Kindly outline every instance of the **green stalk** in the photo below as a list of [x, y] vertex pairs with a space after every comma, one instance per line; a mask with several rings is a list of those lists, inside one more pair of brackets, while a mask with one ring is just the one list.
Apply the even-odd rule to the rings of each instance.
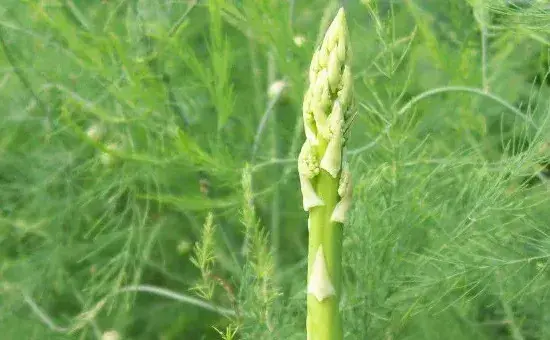
[[309, 232], [308, 260], [307, 335], [308, 340], [343, 340], [342, 321], [339, 308], [342, 286], [342, 231], [351, 202], [351, 181], [349, 171], [342, 160], [343, 150], [345, 142], [346, 120], [349, 120], [352, 103], [352, 80], [351, 76], [349, 42], [344, 11], [340, 9], [336, 17], [328, 29], [321, 45], [314, 54], [310, 68], [310, 85], [305, 95], [303, 109], [306, 139], [300, 153], [298, 165], [304, 210], [309, 212], [308, 228]]
[[312, 294], [308, 294], [307, 300], [308, 314], [308, 339], [325, 340], [331, 340], [342, 339], [342, 330], [341, 319], [338, 306], [341, 294], [341, 286], [340, 281], [341, 273], [342, 229], [341, 224], [330, 222], [330, 216], [337, 202], [337, 189], [338, 183], [327, 172], [321, 172], [316, 190], [326, 205], [310, 209], [310, 228], [308, 254], [308, 277], [311, 278], [314, 263], [319, 247], [322, 246], [323, 252], [325, 258], [327, 271], [335, 290], [335, 295], [320, 301]]

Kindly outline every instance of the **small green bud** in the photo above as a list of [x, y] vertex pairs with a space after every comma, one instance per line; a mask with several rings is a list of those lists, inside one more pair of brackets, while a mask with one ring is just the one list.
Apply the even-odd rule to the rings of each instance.
[[303, 119], [304, 127], [306, 138], [310, 143], [312, 145], [318, 145], [319, 142], [317, 136], [317, 130], [316, 126], [311, 105], [311, 90], [308, 90], [305, 95], [303, 105]]
[[342, 71], [343, 63], [338, 59], [338, 55], [335, 53], [331, 53], [327, 69], [330, 88], [333, 93], [337, 92], [342, 76]]
[[341, 86], [338, 92], [338, 97], [340, 101], [343, 109], [346, 113], [351, 106], [351, 102], [353, 91], [353, 80], [350, 68], [346, 65], [343, 70], [341, 82]]
[[314, 149], [312, 148], [310, 143], [306, 140], [301, 149], [298, 159], [298, 170], [299, 174], [308, 178], [312, 178], [316, 176], [319, 172], [319, 161], [316, 153]]
[[341, 198], [334, 209], [331, 216], [331, 222], [345, 223], [349, 214], [349, 211], [351, 207], [352, 199], [353, 187], [352, 189], [351, 173], [346, 165], [342, 171], [342, 172], [339, 184], [338, 193]]
[[326, 112], [326, 110], [330, 107], [331, 103], [331, 99], [329, 87], [328, 73], [326, 69], [322, 69], [318, 74], [318, 76], [312, 90], [313, 90], [312, 97], [311, 99], [313, 103], [318, 105], [322, 110]]
[[332, 112], [329, 117], [329, 131], [330, 133], [329, 142], [324, 155], [320, 163], [320, 167], [328, 172], [333, 178], [337, 177], [341, 169], [342, 151], [342, 146], [343, 142], [342, 138], [343, 118], [343, 113], [339, 101], [335, 101]]
[[320, 48], [317, 55], [317, 59], [318, 67], [322, 69], [327, 67], [326, 66], [328, 65], [328, 59], [329, 55], [327, 50], [323, 48]]
[[311, 180], [319, 173], [319, 162], [315, 151], [311, 146], [307, 139], [302, 148], [298, 158], [298, 169], [301, 189], [303, 200], [303, 207], [305, 211], [309, 211], [311, 208], [324, 205], [324, 203], [316, 193]]

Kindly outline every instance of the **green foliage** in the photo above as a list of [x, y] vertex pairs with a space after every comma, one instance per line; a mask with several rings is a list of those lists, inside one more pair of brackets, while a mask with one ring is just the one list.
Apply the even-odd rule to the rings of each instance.
[[196, 243], [194, 251], [195, 255], [190, 261], [200, 270], [202, 278], [202, 282], [196, 285], [195, 289], [204, 299], [211, 299], [213, 296], [213, 292], [215, 287], [212, 278], [212, 267], [215, 262], [215, 249], [214, 236], [215, 228], [213, 220], [213, 214], [209, 213], [203, 227], [202, 234], [200, 240]]
[[[165, 1], [4, 0], [0, 4], [0, 295], [0, 338], [5, 339], [100, 339], [108, 330], [116, 330], [122, 339], [305, 339], [307, 228], [296, 173], [296, 157], [303, 140], [301, 109], [311, 55], [340, 1]], [[342, 298], [346, 339], [550, 339], [549, 280], [550, 235], [548, 119], [550, 110], [548, 3], [544, 1], [430, 1], [426, 0], [382, 1], [345, 1], [352, 42], [356, 111], [347, 146], [355, 184], [353, 212], [344, 232], [344, 292]], [[285, 88], [277, 97], [268, 96], [268, 89], [275, 80], [284, 80]]]

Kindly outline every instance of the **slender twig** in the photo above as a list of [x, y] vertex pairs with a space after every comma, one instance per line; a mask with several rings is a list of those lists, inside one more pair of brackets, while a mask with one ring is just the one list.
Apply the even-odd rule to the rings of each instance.
[[251, 171], [254, 172], [258, 171], [263, 168], [267, 166], [273, 165], [284, 164], [292, 164], [296, 163], [297, 159], [295, 158], [290, 158], [280, 159], [274, 158], [261, 163], [258, 163], [251, 167]]
[[282, 91], [275, 95], [272, 99], [270, 99], [258, 126], [255, 136], [252, 148], [251, 163], [254, 162], [259, 145], [262, 135], [267, 123], [269, 118], [274, 110], [274, 109], [282, 94]]
[[[248, 40], [248, 51], [250, 58], [251, 82], [252, 80], [253, 86], [254, 95], [253, 108], [254, 112], [262, 112], [264, 104], [263, 87], [261, 84], [261, 70], [259, 66], [259, 53], [257, 50], [257, 43], [254, 39], [250, 38]], [[251, 37], [254, 34], [250, 33], [247, 36]]]
[[168, 35], [169, 37], [173, 37], [174, 35], [179, 29], [185, 20], [191, 12], [197, 5], [198, 4], [198, 0], [192, 0], [187, 9], [178, 20], [172, 27], [169, 32]]
[[293, 32], [293, 29], [295, 17], [295, 0], [289, 0], [289, 24], [290, 32]]
[[[275, 266], [277, 266], [279, 257], [280, 227], [280, 187], [276, 186], [273, 193], [271, 205], [271, 226], [270, 230], [271, 242], [271, 247], [273, 254]], [[271, 157], [275, 159], [279, 157], [278, 138], [278, 128], [277, 119], [271, 119]], [[271, 50], [268, 55], [268, 83], [270, 87], [276, 80], [276, 72], [275, 51]], [[277, 93], [277, 97], [280, 97], [282, 93], [285, 89], [283, 88]], [[274, 106], [273, 111], [277, 110]]]
[[32, 311], [39, 319], [43, 324], [47, 326], [50, 330], [54, 332], [68, 334], [74, 331], [83, 327], [86, 323], [90, 323], [95, 335], [96, 339], [101, 339], [102, 335], [101, 331], [94, 318], [95, 314], [101, 307], [104, 304], [101, 302], [91, 311], [80, 314], [81, 320], [83, 322], [79, 322], [71, 326], [65, 327], [60, 326], [53, 321], [53, 319], [33, 300], [31, 296], [24, 292], [22, 292], [23, 298], [26, 304], [30, 307]]
[[[81, 292], [78, 288], [73, 277], [69, 281], [69, 283], [76, 298], [82, 305], [85, 305], [85, 302], [82, 296]], [[101, 339], [102, 337], [103, 332], [98, 324], [97, 320], [93, 317], [89, 319], [90, 326], [92, 329], [97, 339]], [[102, 306], [101, 302], [98, 306]]]
[[[491, 93], [486, 93], [483, 89], [461, 86], [450, 86], [448, 87], [442, 87], [426, 91], [414, 97], [401, 108], [396, 114], [396, 118], [400, 117], [413, 107], [417, 102], [437, 94], [448, 92], [465, 92], [475, 94], [492, 100], [500, 104], [516, 115], [521, 118], [531, 126], [536, 129], [539, 127], [525, 114], [515, 107], [503, 99]], [[395, 123], [392, 123], [387, 125], [383, 131], [372, 141], [366, 145], [349, 151], [347, 155], [355, 155], [365, 151], [375, 146], [382, 137], [388, 133], [391, 128]]]
[[81, 28], [88, 32], [92, 31], [93, 27], [83, 14], [75, 3], [71, 0], [65, 0], [64, 3], [65, 7], [68, 11], [73, 17], [80, 25]]
[[487, 21], [488, 17], [486, 8], [483, 7], [475, 11], [475, 18], [478, 23], [480, 31], [481, 49], [481, 60], [482, 82], [482, 88], [485, 93], [489, 93], [488, 69], [487, 71], [488, 60], [487, 41], [488, 36], [487, 25]]
[[487, 62], [488, 62], [487, 57], [487, 29], [485, 25], [483, 24], [481, 28], [481, 37], [482, 57], [481, 55], [482, 61], [482, 87], [485, 93], [489, 93], [489, 83], [488, 79]]
[[[102, 302], [96, 305], [96, 308], [90, 312], [81, 313], [81, 317], [87, 314], [92, 317], [82, 318], [81, 319], [82, 322], [74, 324], [70, 326], [66, 326], [64, 327], [57, 324], [34, 300], [28, 293], [21, 291], [21, 294], [25, 303], [29, 306], [31, 310], [38, 318], [42, 323], [48, 327], [51, 331], [59, 333], [63, 333], [67, 334], [72, 332], [83, 327], [88, 323], [92, 329], [94, 334], [97, 339], [101, 339], [102, 335], [102, 332], [93, 316], [95, 316], [95, 314], [103, 304]], [[82, 299], [77, 295], [77, 299], [82, 303]]]
[[48, 316], [34, 301], [27, 293], [23, 293], [24, 300], [31, 309], [35, 315], [39, 318], [42, 323], [46, 325], [49, 329], [55, 332], [62, 333], [67, 333], [72, 328], [68, 327], [63, 327], [56, 324], [51, 317]]
[[218, 313], [225, 316], [235, 316], [237, 315], [235, 311], [227, 308], [218, 306], [198, 298], [187, 295], [169, 290], [164, 288], [147, 285], [137, 285], [133, 286], [129, 286], [123, 287], [116, 291], [116, 293], [135, 292], [143, 292], [161, 296], [177, 301], [181, 302], [208, 310], [214, 312]]
[[[237, 316], [237, 313], [233, 310], [215, 305], [206, 301], [190, 296], [168, 290], [164, 288], [147, 285], [136, 285], [123, 287], [116, 291], [115, 294], [125, 293], [126, 292], [145, 292], [161, 296], [208, 310], [214, 312], [218, 313], [224, 316]], [[41, 322], [47, 326], [52, 331], [60, 333], [67, 333], [74, 329], [73, 328], [60, 326], [27, 294], [23, 293], [24, 300]]]
[[530, 125], [535, 128], [537, 128], [536, 124], [526, 115], [517, 108], [512, 105], [503, 99], [497, 96], [490, 93], [485, 93], [482, 89], [462, 86], [451, 86], [445, 87], [437, 88], [427, 91], [413, 98], [404, 106], [398, 111], [397, 116], [401, 116], [407, 111], [415, 104], [420, 101], [430, 96], [446, 92], [466, 92], [476, 94], [490, 99], [500, 104], [508, 109], [516, 115], [526, 121]]

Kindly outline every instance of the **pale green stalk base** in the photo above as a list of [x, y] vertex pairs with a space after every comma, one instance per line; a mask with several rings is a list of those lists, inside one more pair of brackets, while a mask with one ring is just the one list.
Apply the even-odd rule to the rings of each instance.
[[308, 277], [310, 277], [317, 251], [322, 244], [329, 276], [337, 294], [327, 298], [320, 302], [313, 294], [307, 294], [307, 326], [308, 340], [338, 340], [343, 339], [342, 321], [339, 309], [339, 304], [341, 293], [341, 279], [342, 239], [342, 224], [331, 222], [331, 215], [338, 201], [338, 191], [339, 178], [332, 178], [326, 171], [320, 170], [316, 191], [326, 205], [315, 207], [310, 210], [310, 222], [308, 256]]

